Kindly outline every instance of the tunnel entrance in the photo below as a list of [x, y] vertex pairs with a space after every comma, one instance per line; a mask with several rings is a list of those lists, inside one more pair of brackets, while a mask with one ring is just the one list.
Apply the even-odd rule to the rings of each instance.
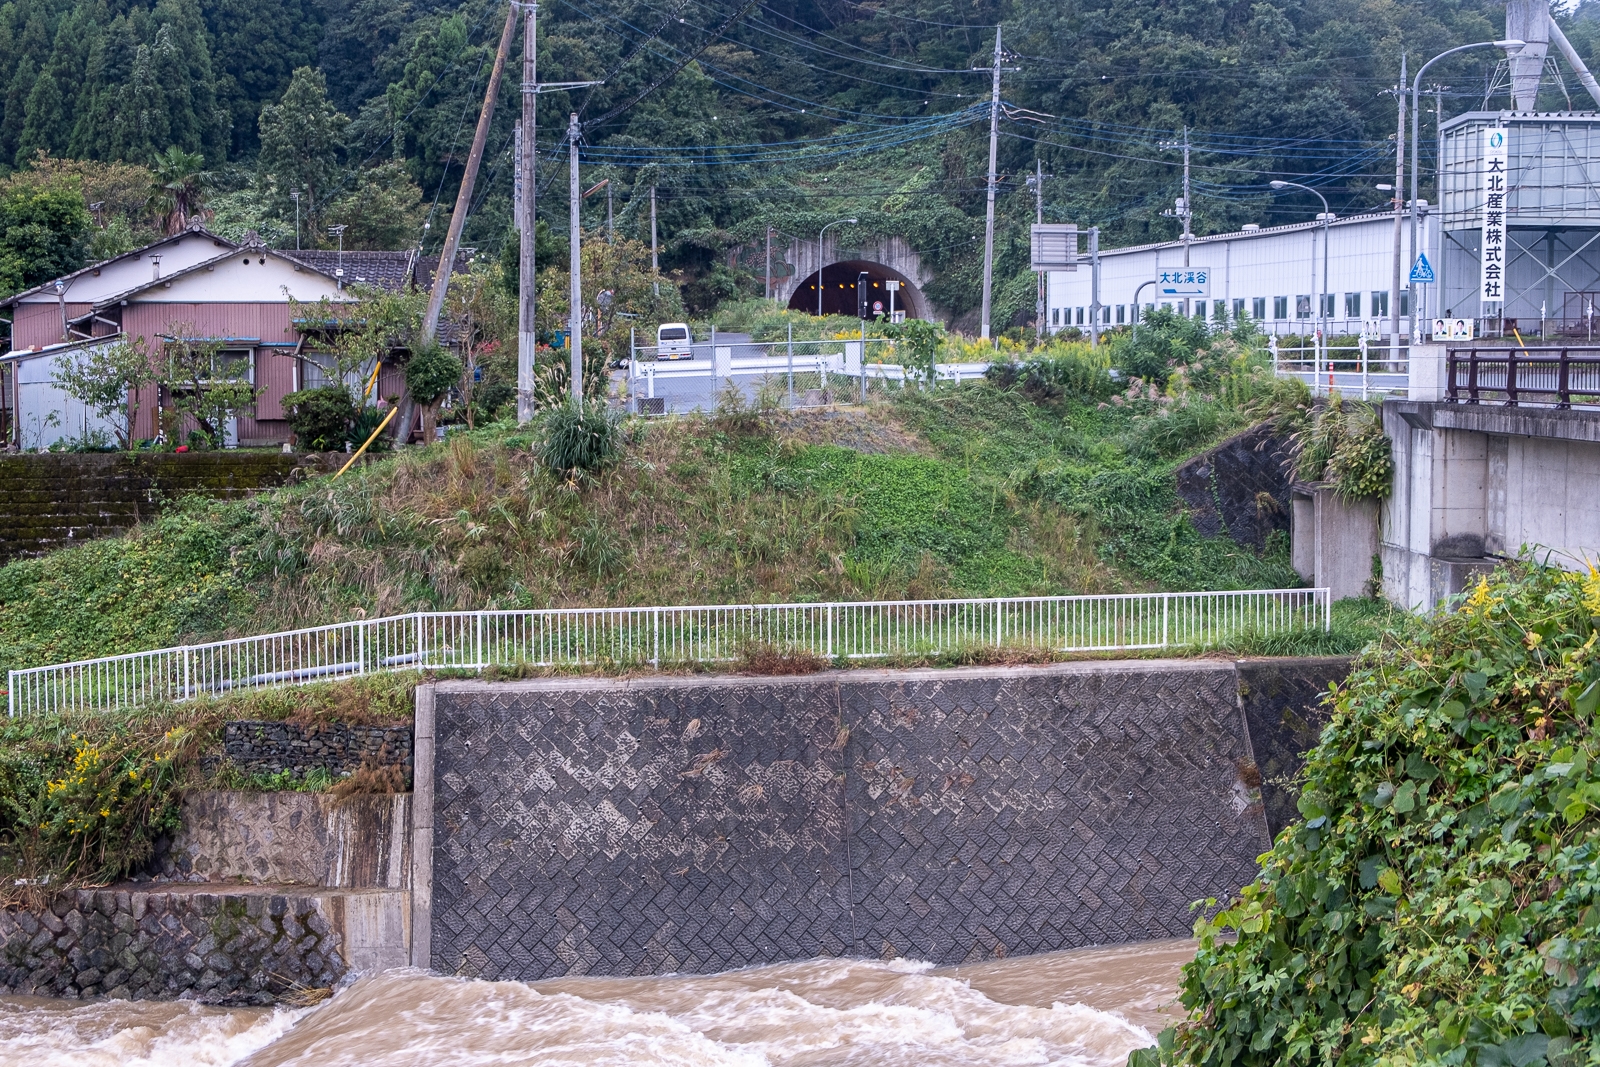
[[871, 314], [888, 316], [891, 308], [891, 294], [886, 282], [899, 281], [899, 290], [892, 294], [892, 310], [905, 313], [906, 318], [926, 318], [925, 300], [917, 287], [901, 274], [881, 264], [859, 260], [849, 260], [828, 265], [799, 281], [787, 305], [790, 310], [818, 314], [820, 285], [820, 314], [857, 315], [857, 287], [859, 275], [867, 273], [868, 301]]

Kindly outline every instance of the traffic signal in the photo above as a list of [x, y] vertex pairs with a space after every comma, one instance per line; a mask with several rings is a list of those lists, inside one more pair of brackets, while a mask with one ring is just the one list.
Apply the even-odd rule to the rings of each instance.
[[870, 318], [870, 298], [869, 294], [870, 282], [869, 274], [865, 272], [859, 272], [856, 284], [856, 291], [858, 307], [858, 318], [865, 319]]

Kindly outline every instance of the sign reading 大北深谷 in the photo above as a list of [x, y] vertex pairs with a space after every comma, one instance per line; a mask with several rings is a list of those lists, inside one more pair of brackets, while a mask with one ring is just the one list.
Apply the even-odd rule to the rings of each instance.
[[1156, 286], [1158, 298], [1204, 298], [1208, 296], [1209, 272], [1207, 268], [1159, 270]]
[[1483, 303], [1501, 303], [1505, 298], [1505, 213], [1508, 188], [1508, 153], [1507, 130], [1501, 126], [1484, 129], [1482, 187], [1485, 196], [1480, 251], [1480, 298]]

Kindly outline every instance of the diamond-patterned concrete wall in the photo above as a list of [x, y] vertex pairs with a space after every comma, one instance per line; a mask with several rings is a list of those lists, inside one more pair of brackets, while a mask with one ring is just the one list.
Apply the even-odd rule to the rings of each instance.
[[1250, 879], [1268, 840], [1231, 662], [1148, 662], [1019, 668], [846, 672], [782, 679], [738, 677], [440, 684], [436, 690], [432, 964], [439, 971], [506, 979], [709, 971], [816, 955], [902, 955], [943, 963], [1186, 934], [1192, 926], [1191, 902], [1229, 894]]

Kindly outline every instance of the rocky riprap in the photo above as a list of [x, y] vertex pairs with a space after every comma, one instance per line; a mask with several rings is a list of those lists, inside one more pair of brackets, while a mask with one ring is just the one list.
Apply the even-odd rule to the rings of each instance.
[[298, 779], [319, 768], [337, 777], [352, 773], [365, 763], [376, 765], [401, 764], [404, 768], [406, 782], [410, 781], [412, 769], [412, 730], [410, 722], [388, 726], [335, 723], [303, 725], [289, 722], [244, 720], [225, 723], [223, 730], [223, 755], [237, 768], [251, 774], [278, 774], [286, 771]]
[[298, 989], [332, 987], [346, 971], [339, 937], [319, 911], [316, 899], [279, 892], [99, 889], [59, 893], [46, 909], [0, 910], [0, 992], [75, 999], [101, 996], [124, 999], [192, 999], [207, 1003], [234, 1005], [266, 1005]]

